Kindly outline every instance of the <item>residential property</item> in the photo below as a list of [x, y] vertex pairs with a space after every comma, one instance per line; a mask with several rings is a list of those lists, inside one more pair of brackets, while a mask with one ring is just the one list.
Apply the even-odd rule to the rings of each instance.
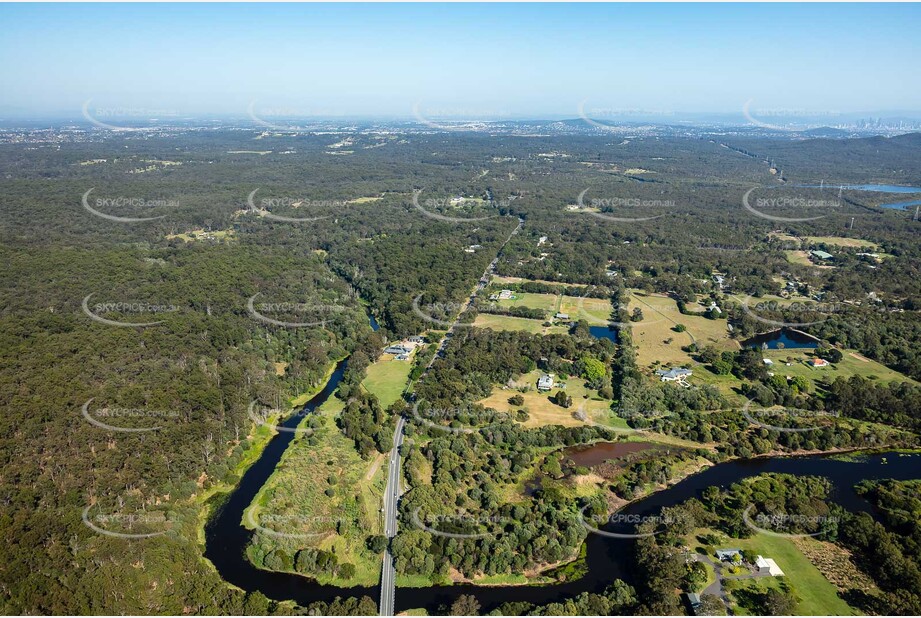
[[755, 564], [758, 574], [774, 576], [783, 576], [784, 574], [773, 559], [765, 558], [758, 554], [756, 564]]
[[810, 359], [809, 364], [815, 368], [822, 367], [826, 367], [830, 364], [827, 360], [817, 357]]
[[402, 353], [404, 354], [399, 354], [395, 356], [395, 360], [400, 361], [404, 361], [409, 359], [410, 358], [408, 354]]
[[818, 250], [813, 250], [809, 253], [814, 257], [821, 260], [833, 260], [834, 256], [831, 254], [824, 251]]
[[552, 374], [543, 374], [538, 380], [537, 387], [538, 391], [548, 391], [552, 389], [554, 385], [554, 379]]
[[558, 320], [563, 320], [567, 321], [571, 318], [570, 317], [567, 313], [557, 312], [554, 317]]
[[687, 593], [686, 598], [689, 606], [693, 613], [696, 615], [701, 603], [700, 595], [696, 593]]
[[656, 374], [660, 376], [661, 381], [666, 382], [676, 382], [688, 388], [687, 378], [693, 374], [692, 370], [683, 368], [672, 368], [666, 370], [664, 369], [656, 370]]
[[722, 314], [722, 310], [717, 305], [715, 301], [712, 301], [708, 308], [708, 311], [711, 311], [717, 314]]
[[498, 297], [499, 300], [508, 300], [514, 298], [514, 293], [510, 290], [504, 289], [499, 292]]
[[395, 344], [388, 347], [384, 349], [384, 354], [400, 355], [405, 354], [409, 354], [412, 352], [413, 348], [403, 344]]
[[423, 344], [424, 342], [424, 338], [420, 336], [409, 336], [407, 340], [412, 343], [419, 344]]
[[772, 366], [774, 363], [774, 361], [770, 359], [765, 358], [764, 360], [763, 358], [763, 363], [768, 366]]
[[720, 562], [729, 562], [735, 565], [741, 565], [741, 550], [737, 548], [729, 548], [725, 549], [719, 549], [715, 552], [717, 557]]

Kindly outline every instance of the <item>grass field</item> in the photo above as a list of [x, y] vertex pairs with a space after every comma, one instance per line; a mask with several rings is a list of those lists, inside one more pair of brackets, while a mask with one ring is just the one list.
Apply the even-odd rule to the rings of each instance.
[[[770, 536], [760, 533], [748, 539], [734, 539], [730, 541], [733, 547], [751, 550], [768, 558], [773, 558], [783, 572], [786, 579], [793, 588], [793, 592], [797, 599], [796, 615], [808, 616], [858, 615], [859, 613], [838, 597], [837, 590], [795, 545], [790, 539]], [[768, 577], [749, 580], [739, 580], [736, 585], [743, 586], [765, 585], [779, 586], [779, 578]], [[745, 609], [737, 608], [740, 614], [745, 613]]]
[[369, 366], [366, 371], [366, 377], [362, 382], [362, 386], [371, 393], [377, 396], [381, 406], [385, 409], [400, 398], [406, 386], [413, 364], [414, 355], [409, 360], [401, 361], [395, 360], [393, 355], [384, 354], [374, 363]]
[[844, 247], [869, 248], [876, 247], [875, 243], [862, 239], [828, 236], [816, 237], [815, 235], [803, 238], [809, 243], [814, 244], [824, 244]]
[[[807, 359], [811, 357], [809, 350], [788, 348], [780, 350], [764, 350], [764, 356], [774, 361], [774, 365], [770, 370], [777, 374], [787, 376], [802, 376], [814, 381], [819, 380], [825, 380], [832, 381], [838, 377], [848, 378], [852, 376], [858, 376], [868, 379], [882, 382], [899, 381], [905, 381], [916, 384], [914, 380], [877, 362], [867, 358], [852, 350], [843, 350], [843, 356], [842, 361], [822, 368], [814, 368], [806, 363]], [[786, 366], [785, 362], [791, 362], [791, 366]]]
[[785, 253], [787, 261], [793, 264], [803, 265], [823, 269], [829, 269], [834, 267], [830, 265], [819, 265], [814, 263], [810, 260], [808, 252], [804, 250], [786, 250]]
[[[650, 367], [657, 361], [664, 366], [696, 365], [687, 353], [680, 349], [695, 341], [699, 346], [714, 345], [719, 349], [728, 350], [739, 349], [738, 343], [729, 338], [726, 320], [721, 319], [711, 320], [701, 316], [689, 315], [682, 315], [678, 310], [676, 301], [664, 295], [654, 294], [647, 295], [633, 291], [630, 296], [629, 310], [639, 307], [643, 313], [643, 320], [631, 324], [634, 344], [638, 346], [637, 359], [639, 367]], [[674, 332], [673, 327], [680, 323], [686, 327], [686, 332]]]
[[[523, 424], [528, 427], [536, 427], [548, 425], [578, 426], [592, 423], [576, 419], [572, 414], [584, 404], [584, 409], [591, 422], [627, 429], [626, 422], [611, 412], [612, 401], [600, 398], [595, 391], [586, 388], [584, 379], [569, 376], [565, 381], [565, 390], [573, 399], [573, 407], [563, 408], [550, 401], [549, 397], [561, 389], [555, 386], [550, 392], [537, 392], [536, 387], [537, 380], [543, 372], [536, 370], [520, 377], [516, 382], [524, 386], [530, 386], [532, 390], [522, 393], [515, 389], [496, 387], [490, 396], [478, 402], [501, 412], [508, 412], [522, 408], [526, 409], [531, 417]], [[524, 406], [512, 406], [507, 399], [519, 393], [524, 399]]]
[[557, 312], [567, 313], [572, 321], [585, 320], [591, 325], [606, 325], [610, 320], [612, 309], [611, 303], [608, 299], [592, 298], [581, 298], [575, 296], [516, 292], [516, 299], [498, 301], [498, 306], [506, 308], [521, 306], [537, 309], [541, 309], [548, 312], [548, 319]]
[[[311, 439], [301, 435], [289, 446], [275, 471], [247, 510], [253, 520], [285, 534], [313, 534], [319, 530], [324, 534], [302, 538], [289, 538], [261, 533], [256, 537], [264, 548], [284, 548], [291, 554], [304, 547], [316, 547], [337, 553], [340, 564], [348, 562], [356, 566], [356, 575], [348, 579], [319, 576], [319, 582], [346, 586], [377, 585], [380, 571], [380, 556], [366, 549], [365, 540], [368, 535], [380, 533], [379, 510], [385, 482], [385, 469], [382, 465], [368, 480], [367, 475], [372, 463], [361, 459], [352, 442], [335, 426], [335, 417], [341, 409], [342, 402], [332, 397], [316, 412], [326, 420]], [[341, 533], [335, 533], [335, 521], [342, 521]], [[334, 496], [327, 496], [326, 489], [332, 489]]]
[[489, 328], [500, 331], [524, 331], [535, 334], [540, 334], [563, 333], [568, 332], [567, 326], [557, 325], [547, 327], [543, 327], [544, 321], [500, 315], [488, 314], [480, 313], [472, 324], [480, 328]]

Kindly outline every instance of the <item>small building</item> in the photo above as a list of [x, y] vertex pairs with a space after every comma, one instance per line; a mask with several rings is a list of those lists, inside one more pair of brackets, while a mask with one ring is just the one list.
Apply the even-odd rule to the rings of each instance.
[[424, 342], [424, 338], [420, 336], [409, 336], [407, 340], [412, 343], [419, 344], [423, 344]]
[[571, 317], [566, 313], [558, 312], [554, 315], [555, 319], [568, 321]]
[[814, 257], [821, 260], [833, 260], [834, 256], [831, 254], [824, 251], [818, 250], [813, 250], [809, 253]]
[[544, 374], [538, 379], [537, 386], [538, 391], [548, 391], [552, 389], [554, 385], [554, 379], [552, 374]]
[[722, 310], [717, 305], [715, 301], [712, 301], [707, 310], [717, 314], [722, 314]]
[[765, 558], [758, 554], [755, 566], [758, 574], [762, 575], [779, 576], [783, 576], [784, 574], [773, 559]]
[[816, 368], [829, 366], [830, 363], [826, 360], [821, 358], [816, 357], [809, 360], [810, 365]]
[[763, 361], [764, 364], [768, 366], [772, 366], [774, 363], [774, 361], [770, 359], [766, 358], [764, 358]]
[[510, 290], [504, 289], [499, 292], [498, 297], [499, 300], [506, 300], [513, 299], [515, 294]]
[[409, 359], [410, 358], [408, 354], [402, 353], [404, 354], [399, 354], [395, 356], [395, 360], [400, 361], [404, 361]]
[[689, 606], [693, 613], [696, 615], [701, 603], [700, 595], [696, 593], [687, 593], [686, 598]]
[[719, 549], [715, 552], [717, 557], [720, 562], [729, 562], [735, 565], [741, 565], [741, 550], [736, 548], [728, 548], [726, 549]]
[[672, 368], [667, 370], [657, 370], [656, 374], [660, 376], [662, 382], [666, 382], [677, 381], [682, 383], [686, 383], [686, 378], [693, 374], [692, 370], [683, 368]]

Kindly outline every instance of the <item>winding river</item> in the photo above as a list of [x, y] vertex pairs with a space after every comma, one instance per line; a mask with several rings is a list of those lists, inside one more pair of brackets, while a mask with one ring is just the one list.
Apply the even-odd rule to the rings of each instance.
[[[377, 600], [379, 592], [377, 587], [342, 588], [320, 584], [298, 575], [272, 572], [257, 569], [247, 560], [244, 552], [252, 533], [242, 525], [243, 512], [272, 473], [295, 434], [281, 431], [270, 441], [257, 461], [246, 471], [236, 488], [215, 507], [205, 528], [206, 543], [205, 554], [226, 581], [247, 591], [258, 591], [275, 600], [293, 600], [300, 604], [318, 601], [330, 601], [337, 596], [368, 596]], [[900, 455], [896, 453], [880, 453], [863, 457], [853, 462], [833, 459], [825, 456], [783, 457], [740, 460], [719, 464], [627, 506], [620, 513], [641, 516], [657, 514], [661, 507], [671, 506], [697, 496], [708, 486], [727, 486], [744, 478], [768, 472], [824, 476], [833, 483], [832, 499], [852, 511], [872, 512], [872, 506], [855, 493], [853, 486], [858, 480], [883, 478], [906, 479], [921, 477], [921, 455]], [[578, 580], [557, 584], [525, 586], [477, 586], [473, 585], [439, 586], [411, 589], [397, 588], [396, 612], [422, 607], [433, 613], [462, 594], [473, 594], [481, 603], [483, 612], [487, 612], [504, 602], [524, 601], [541, 604], [557, 601], [588, 591], [601, 591], [616, 577], [633, 582], [628, 562], [632, 540], [589, 534], [587, 540], [587, 574]], [[304, 414], [313, 411], [336, 391], [348, 360], [339, 363], [324, 388], [306, 404], [300, 414], [294, 414], [282, 424], [286, 427], [296, 427]]]

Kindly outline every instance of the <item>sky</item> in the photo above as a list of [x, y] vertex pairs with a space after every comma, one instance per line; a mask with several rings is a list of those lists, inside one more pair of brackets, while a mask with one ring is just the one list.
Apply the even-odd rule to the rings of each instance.
[[577, 117], [579, 107], [593, 115], [653, 112], [737, 112], [750, 99], [755, 109], [791, 114], [921, 110], [921, 5], [903, 4], [565, 4], [3, 4], [0, 13], [0, 117], [78, 116], [84, 104], [104, 115], [194, 115], [329, 116], [412, 117], [415, 111], [427, 117]]

